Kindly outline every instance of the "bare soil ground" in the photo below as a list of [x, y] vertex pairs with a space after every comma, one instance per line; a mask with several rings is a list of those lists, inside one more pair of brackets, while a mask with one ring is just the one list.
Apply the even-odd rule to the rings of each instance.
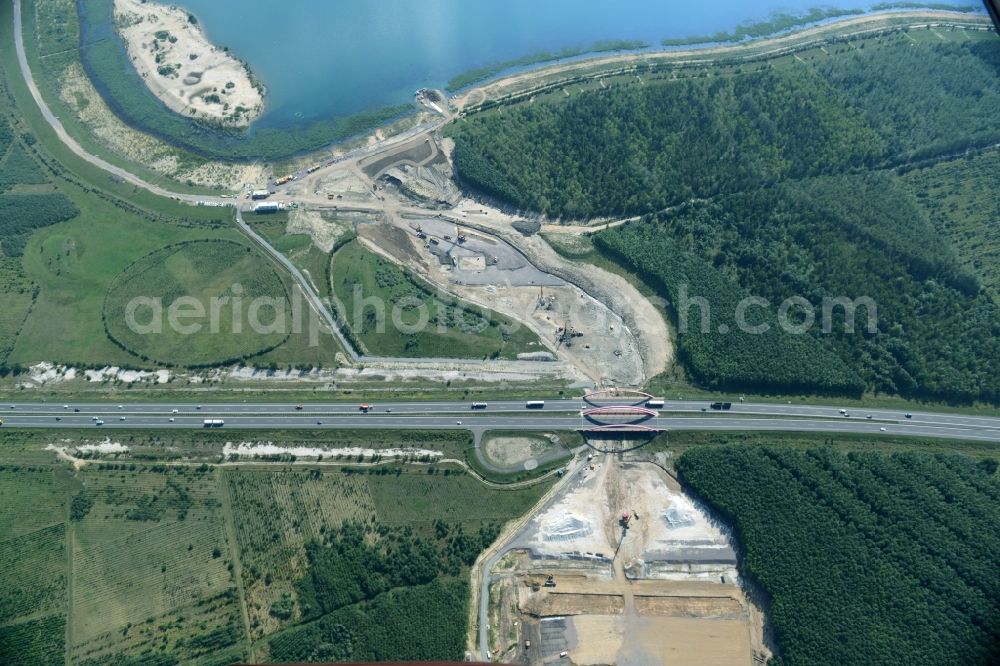
[[[433, 284], [467, 301], [496, 311], [528, 326], [544, 341], [551, 351], [585, 373], [594, 383], [628, 386], [641, 384], [646, 376], [639, 344], [626, 323], [602, 302], [576, 286], [538, 270], [524, 256], [502, 240], [464, 228], [469, 240], [460, 246], [445, 238], [458, 235], [454, 225], [432, 218], [416, 220], [389, 214], [389, 223], [382, 225], [362, 225], [358, 233], [383, 254], [415, 271]], [[484, 257], [484, 270], [462, 270], [453, 266], [448, 258], [454, 251], [467, 258], [476, 255]], [[568, 324], [580, 336], [561, 341], [562, 331]], [[427, 242], [417, 240], [416, 229], [418, 225], [429, 235]], [[397, 231], [389, 231], [388, 224], [396, 227]]]
[[625, 609], [625, 599], [623, 595], [603, 594], [571, 594], [552, 592], [540, 596], [523, 605], [522, 610], [527, 613], [543, 617], [578, 615], [618, 615], [623, 613]]
[[[520, 627], [521, 639], [534, 637], [540, 644], [514, 655], [532, 664], [549, 663], [643, 665], [660, 663], [742, 665], [752, 663], [755, 654], [764, 654], [761, 617], [740, 589], [725, 527], [717, 524], [660, 469], [648, 464], [623, 463], [612, 456], [598, 455], [587, 465], [580, 479], [561, 491], [528, 524], [518, 542], [529, 550], [507, 560], [502, 578], [517, 588], [518, 610], [504, 620], [504, 609], [510, 607], [510, 593], [504, 595], [504, 607], [496, 609], [496, 621], [506, 628]], [[679, 566], [664, 578], [647, 566], [660, 558]], [[718, 561], [705, 564], [704, 551], [721, 551]], [[621, 517], [628, 513], [629, 529], [623, 529]], [[504, 658], [513, 658], [509, 643]], [[561, 651], [568, 651], [568, 659], [558, 658]]]
[[557, 447], [550, 440], [538, 437], [496, 436], [490, 436], [483, 442], [483, 447], [486, 457], [495, 464], [502, 467], [515, 467], [542, 456]]
[[295, 209], [290, 212], [288, 224], [286, 229], [288, 234], [304, 234], [309, 235], [314, 245], [323, 252], [328, 253], [332, 250], [338, 239], [350, 231], [350, 223], [341, 221], [321, 212], [303, 209]]

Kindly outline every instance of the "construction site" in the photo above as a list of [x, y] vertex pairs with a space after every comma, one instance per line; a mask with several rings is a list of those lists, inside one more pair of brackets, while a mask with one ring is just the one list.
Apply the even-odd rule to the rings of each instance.
[[655, 462], [640, 462], [638, 456], [594, 452], [568, 473], [567, 483], [505, 543], [489, 566], [485, 632], [489, 660], [505, 663], [644, 666], [653, 664], [748, 665], [763, 662], [770, 653], [764, 643], [763, 616], [747, 596], [737, 572], [737, 559], [727, 527], [712, 518], [704, 508], [683, 492], [678, 482]]
[[410, 270], [443, 292], [511, 318], [532, 330], [547, 348], [530, 354], [522, 361], [561, 362], [577, 381], [599, 386], [635, 386], [665, 369], [673, 351], [664, 316], [624, 278], [590, 265], [586, 270], [557, 254], [537, 233], [540, 226], [466, 197], [457, 187], [449, 158], [449, 142], [425, 133], [378, 152], [354, 159], [332, 160], [321, 167], [304, 169], [273, 184], [274, 196], [295, 198], [301, 209], [313, 212], [316, 221], [308, 231], [314, 239], [325, 238], [321, 215], [350, 223], [364, 247]]

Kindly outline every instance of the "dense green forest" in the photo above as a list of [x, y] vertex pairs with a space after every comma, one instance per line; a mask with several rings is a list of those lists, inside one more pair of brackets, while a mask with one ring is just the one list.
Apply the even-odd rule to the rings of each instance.
[[651, 77], [648, 85], [617, 84], [606, 90], [579, 91], [568, 99], [506, 107], [468, 117], [454, 126], [456, 169], [465, 183], [521, 208], [569, 218], [648, 213], [689, 200], [743, 191], [783, 180], [899, 163], [1000, 141], [1000, 40], [966, 43], [912, 44], [902, 35], [866, 41], [828, 58], [811, 60], [808, 67], [766, 62], [718, 76], [706, 76], [708, 70], [678, 72], [687, 78]]
[[315, 541], [307, 544], [308, 572], [296, 585], [305, 624], [290, 628], [270, 640], [271, 659], [279, 661], [352, 661], [462, 659], [467, 619], [468, 583], [460, 577], [499, 534], [499, 525], [484, 525], [474, 534], [466, 534], [461, 525], [438, 520], [431, 536], [417, 535], [411, 528], [347, 523], [325, 535], [322, 543]]
[[11, 257], [20, 256], [29, 237], [37, 229], [70, 219], [76, 216], [79, 212], [75, 205], [66, 197], [60, 193], [49, 193], [45, 194], [0, 194], [0, 247], [5, 255]]
[[742, 570], [759, 586], [780, 652], [771, 664], [988, 664], [1000, 661], [1000, 494], [995, 460], [977, 464], [956, 456], [908, 454], [835, 453], [825, 449], [806, 452], [767, 448], [721, 447], [691, 449], [679, 459], [677, 467], [683, 481], [732, 525], [743, 552]]
[[[778, 327], [774, 309], [753, 308], [746, 311], [746, 323], [753, 327], [767, 326], [766, 332], [756, 333], [743, 330], [736, 323], [737, 305], [749, 293], [732, 284], [720, 270], [661, 231], [653, 224], [633, 224], [596, 236], [597, 245], [613, 257], [625, 262], [681, 309], [687, 317], [687, 325], [678, 327], [678, 357], [697, 383], [713, 389], [740, 389], [754, 387], [790, 392], [812, 390], [836, 393], [859, 394], [865, 389], [862, 380], [833, 353], [810, 335], [793, 335]], [[690, 309], [683, 306], [684, 298], [707, 300], [709, 310], [694, 304]], [[704, 328], [702, 317], [707, 315], [707, 324]]]
[[[635, 271], [671, 302], [675, 324], [685, 314], [689, 324], [678, 336], [678, 354], [695, 383], [711, 388], [857, 393], [868, 390], [947, 401], [1000, 401], [1000, 317], [993, 287], [992, 251], [981, 244], [995, 210], [988, 164], [981, 169], [975, 202], [961, 184], [971, 172], [958, 165], [945, 175], [951, 184], [918, 176], [937, 159], [1000, 141], [1000, 40], [931, 41], [897, 34], [829, 45], [828, 53], [812, 52], [796, 64], [781, 59], [709, 71], [689, 68], [646, 75], [646, 84], [617, 83], [604, 90], [584, 90], [475, 114], [454, 127], [456, 169], [465, 184], [514, 206], [566, 218], [644, 214], [643, 220], [596, 235], [594, 244], [607, 255]], [[807, 336], [774, 331], [778, 305], [790, 297], [802, 297], [816, 309], [817, 320]], [[829, 334], [823, 334], [822, 302], [842, 297], [852, 301], [868, 296], [876, 305], [877, 329], [866, 330], [868, 310], [860, 308], [854, 328], [845, 333], [843, 309], [833, 308]], [[737, 304], [749, 295], [769, 300], [770, 308], [749, 311], [773, 330], [757, 336], [739, 331], [734, 319]], [[684, 307], [684, 298], [705, 297], [711, 305], [711, 327], [700, 330], [701, 309]], [[951, 217], [961, 211], [969, 221], [954, 230]]]
[[[909, 191], [883, 172], [853, 176], [819, 177], [686, 205], [597, 235], [596, 245], [633, 268], [666, 293], [672, 303], [684, 303], [677, 291], [686, 286], [687, 298], [704, 297], [711, 303], [712, 327], [701, 332], [698, 308], [689, 309], [687, 332], [680, 330], [679, 351], [696, 380], [708, 386], [739, 388], [754, 386], [788, 390], [812, 387], [822, 390], [859, 388], [845, 379], [858, 376], [873, 390], [910, 396], [962, 401], [1000, 401], [1000, 310], [943, 242]], [[774, 327], [779, 304], [791, 295], [802, 297], [815, 308], [817, 319], [809, 335], [718, 333], [719, 322], [735, 332], [733, 317], [737, 301], [748, 293], [769, 300], [768, 321]], [[859, 306], [853, 326], [845, 327], [844, 308], [831, 308], [828, 331], [823, 331], [823, 298], [853, 298], [868, 297], [878, 306], [874, 314]], [[869, 315], [876, 314], [877, 331], [868, 331]]]

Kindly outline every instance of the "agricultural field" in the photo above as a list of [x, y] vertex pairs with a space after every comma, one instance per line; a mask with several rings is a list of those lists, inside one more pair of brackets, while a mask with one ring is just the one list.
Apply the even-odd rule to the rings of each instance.
[[487, 490], [469, 475], [447, 468], [380, 467], [347, 469], [227, 469], [224, 476], [235, 525], [252, 636], [257, 641], [299, 621], [305, 615], [297, 583], [309, 572], [308, 544], [335, 532], [348, 522], [365, 530], [404, 529], [430, 537], [442, 521], [467, 534], [475, 533], [486, 525], [503, 523], [526, 510], [542, 491], [539, 487], [507, 492]]
[[0, 368], [4, 366], [31, 308], [36, 296], [34, 285], [26, 278], [18, 259], [0, 258]]
[[530, 331], [493, 312], [464, 304], [450, 296], [439, 292], [411, 272], [367, 250], [358, 241], [351, 241], [334, 255], [331, 276], [333, 292], [338, 301], [338, 309], [356, 338], [370, 354], [394, 357], [485, 358], [515, 358], [518, 353], [530, 350], [529, 345], [538, 340]]
[[305, 544], [310, 540], [322, 538], [322, 534], [348, 520], [374, 520], [375, 512], [366, 478], [287, 469], [279, 471], [258, 471], [226, 470], [224, 477], [232, 508], [250, 617], [252, 636], [256, 638], [270, 634], [295, 619], [295, 612], [273, 614], [272, 606], [295, 593], [294, 584], [307, 570]]
[[[194, 241], [169, 246], [144, 257], [128, 267], [112, 282], [105, 300], [103, 314], [108, 333], [116, 342], [142, 360], [164, 365], [211, 366], [246, 360], [283, 344], [291, 332], [291, 303], [285, 286], [274, 268], [252, 246], [226, 241]], [[177, 320], [181, 326], [169, 326], [169, 311], [180, 299], [184, 299], [186, 312], [201, 312], [201, 317]], [[155, 299], [159, 305], [129, 310], [135, 299]], [[145, 328], [136, 330], [128, 324], [130, 313], [135, 323]]]
[[744, 551], [741, 571], [761, 588], [780, 653], [772, 663], [898, 664], [912, 662], [980, 664], [995, 663], [999, 655], [996, 639], [1000, 624], [1000, 509], [996, 459], [978, 463], [955, 455], [856, 453], [845, 455], [825, 449], [798, 451], [780, 448], [742, 447], [691, 448], [676, 464], [682, 482], [716, 510], [720, 518], [732, 525]]
[[85, 467], [78, 475], [83, 487], [74, 497], [70, 512], [74, 527], [72, 618], [73, 658], [77, 660], [105, 658], [152, 649], [179, 659], [192, 660], [225, 652], [238, 659], [244, 632], [239, 609], [232, 553], [228, 545], [216, 471], [209, 468], [167, 468], [108, 463]]
[[61, 613], [64, 608], [67, 564], [66, 541], [66, 489], [62, 481], [56, 478], [60, 470], [48, 466], [10, 465], [0, 465], [0, 560], [5, 564], [0, 570], [0, 588], [4, 591], [0, 598], [0, 625], [14, 623], [27, 616], [43, 616]]

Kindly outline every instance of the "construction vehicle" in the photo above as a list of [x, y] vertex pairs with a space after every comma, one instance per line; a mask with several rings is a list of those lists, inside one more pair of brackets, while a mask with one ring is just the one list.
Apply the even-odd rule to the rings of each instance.
[[456, 224], [456, 237], [458, 243], [465, 243], [467, 239], [466, 235], [462, 231]]
[[423, 230], [421, 225], [417, 224], [415, 229], [417, 237], [421, 239], [425, 239], [427, 237], [425, 232]]
[[543, 585], [544, 587], [551, 588], [556, 587], [556, 584], [552, 575], [548, 575]]
[[631, 514], [627, 512], [624, 512], [619, 522], [623, 529], [627, 530], [630, 526]]
[[568, 347], [572, 346], [572, 340], [579, 337], [583, 337], [583, 333], [577, 331], [572, 326], [570, 321], [567, 321], [564, 327], [558, 329], [557, 348], [564, 344]]

